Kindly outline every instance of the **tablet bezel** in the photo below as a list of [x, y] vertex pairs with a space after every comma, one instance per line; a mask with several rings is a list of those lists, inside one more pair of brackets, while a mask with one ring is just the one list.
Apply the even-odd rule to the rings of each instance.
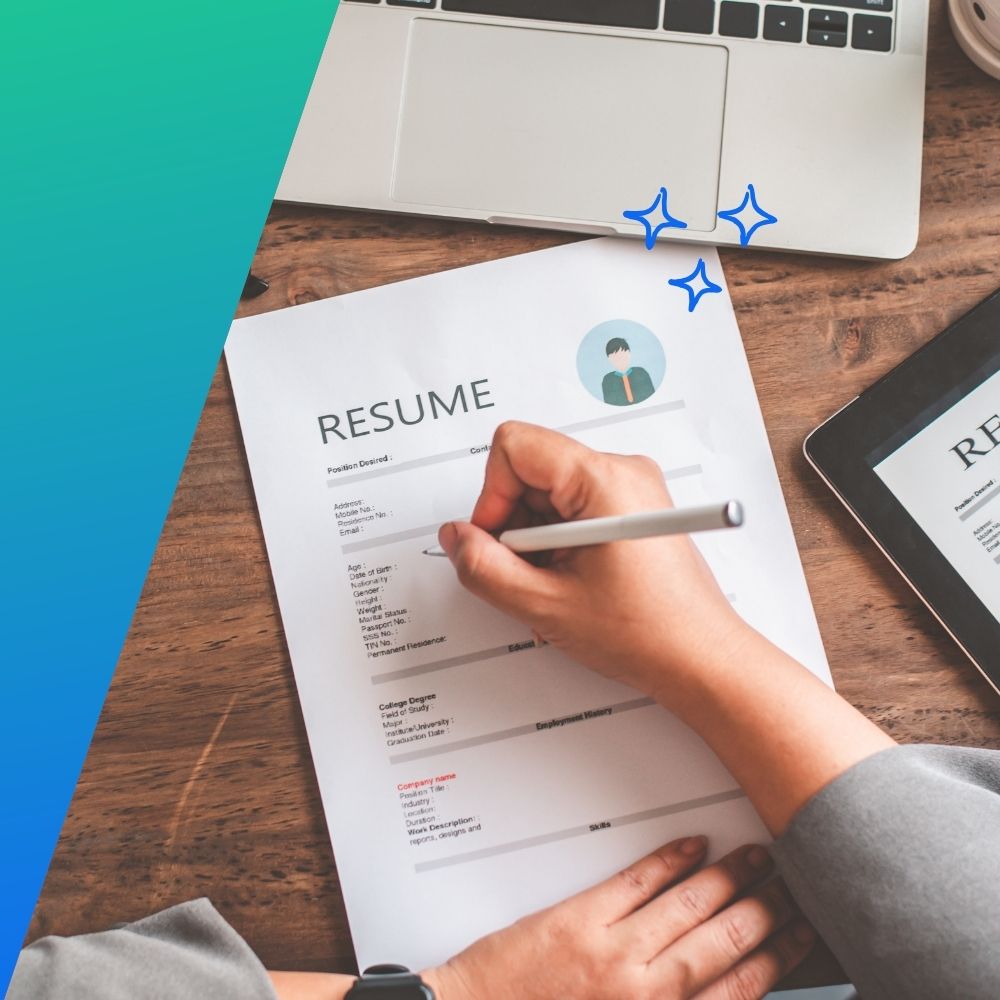
[[990, 612], [872, 468], [1000, 368], [1000, 290], [990, 296], [812, 432], [802, 445], [806, 458], [908, 582], [993, 687], [1000, 695], [1000, 621]]

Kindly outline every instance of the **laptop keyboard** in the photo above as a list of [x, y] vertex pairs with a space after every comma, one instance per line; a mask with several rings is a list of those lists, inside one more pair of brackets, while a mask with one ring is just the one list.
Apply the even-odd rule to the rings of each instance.
[[[668, 32], [682, 34], [758, 40], [827, 48], [851, 49], [886, 53], [892, 50], [894, 0], [778, 0], [774, 2], [750, 2], [746, 0], [386, 0], [383, 5], [468, 14]], [[381, 4], [383, 0], [345, 0], [350, 3]]]

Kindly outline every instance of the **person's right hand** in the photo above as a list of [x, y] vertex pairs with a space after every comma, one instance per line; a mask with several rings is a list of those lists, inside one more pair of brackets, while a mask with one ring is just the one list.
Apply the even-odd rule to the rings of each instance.
[[813, 946], [816, 934], [799, 916], [786, 888], [776, 881], [754, 889], [771, 872], [768, 853], [759, 846], [741, 848], [714, 865], [690, 875], [705, 853], [705, 837], [695, 837], [669, 844], [601, 884], [479, 940], [445, 964], [422, 974], [440, 1000], [493, 1000], [497, 998], [541, 1000], [760, 1000], [783, 975], [799, 964]]
[[522, 423], [504, 423], [496, 431], [486, 468], [485, 482], [470, 523], [456, 522], [443, 525], [438, 538], [468, 590], [530, 626], [539, 638], [562, 649], [578, 661], [669, 703], [671, 686], [682, 681], [685, 671], [702, 670], [715, 658], [735, 657], [749, 629], [732, 609], [691, 540], [684, 535], [619, 542], [561, 551], [545, 566], [536, 566], [499, 543], [492, 534], [506, 527], [650, 511], [672, 505], [661, 470], [651, 459], [598, 453], [557, 432]]

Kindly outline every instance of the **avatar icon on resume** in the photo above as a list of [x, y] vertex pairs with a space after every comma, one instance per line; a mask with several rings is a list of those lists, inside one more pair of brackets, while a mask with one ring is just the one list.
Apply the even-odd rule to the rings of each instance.
[[608, 341], [606, 348], [607, 357], [614, 370], [607, 373], [602, 382], [602, 387], [604, 402], [611, 405], [626, 406], [642, 402], [652, 396], [655, 391], [655, 387], [649, 374], [644, 368], [631, 365], [631, 350], [627, 341], [619, 336]]

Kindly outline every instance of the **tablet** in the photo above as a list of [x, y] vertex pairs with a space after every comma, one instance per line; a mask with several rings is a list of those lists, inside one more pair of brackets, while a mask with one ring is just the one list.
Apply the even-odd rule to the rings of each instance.
[[993, 686], [1000, 694], [1000, 294], [996, 292], [811, 433], [803, 446], [807, 458]]

